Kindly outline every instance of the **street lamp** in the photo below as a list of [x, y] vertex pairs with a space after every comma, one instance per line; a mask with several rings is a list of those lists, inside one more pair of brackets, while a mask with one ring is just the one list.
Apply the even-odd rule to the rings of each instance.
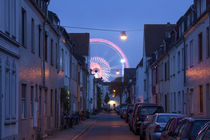
[[127, 40], [127, 36], [125, 31], [122, 31], [121, 36], [121, 40]]
[[120, 73], [120, 71], [118, 69], [116, 72], [116, 75], [119, 75]]

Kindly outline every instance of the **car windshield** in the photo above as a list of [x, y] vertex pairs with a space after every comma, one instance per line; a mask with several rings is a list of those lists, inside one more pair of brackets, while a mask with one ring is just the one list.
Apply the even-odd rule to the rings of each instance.
[[172, 116], [173, 115], [159, 115], [157, 118], [157, 122], [160, 123], [167, 123]]
[[197, 120], [199, 121], [195, 121], [192, 126], [191, 136], [194, 137], [196, 137], [197, 136], [199, 131], [208, 121], [209, 120]]
[[133, 110], [134, 106], [135, 105], [129, 105], [128, 110]]
[[160, 112], [158, 113], [162, 112], [161, 109], [161, 107], [155, 106], [146, 106], [139, 108], [139, 111], [140, 115], [151, 115], [155, 113]]

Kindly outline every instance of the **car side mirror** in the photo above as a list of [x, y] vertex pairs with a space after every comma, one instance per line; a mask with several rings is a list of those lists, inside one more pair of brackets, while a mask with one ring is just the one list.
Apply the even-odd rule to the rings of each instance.
[[175, 136], [175, 133], [171, 132], [168, 132], [168, 135], [171, 136]]
[[187, 138], [182, 138], [179, 140], [190, 140]]

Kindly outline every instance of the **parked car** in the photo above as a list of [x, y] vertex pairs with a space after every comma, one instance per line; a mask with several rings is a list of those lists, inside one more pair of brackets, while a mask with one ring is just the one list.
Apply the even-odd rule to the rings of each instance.
[[133, 108], [133, 112], [132, 112], [130, 116], [129, 114], [129, 121], [128, 122], [130, 130], [132, 130], [132, 124], [133, 126], [132, 122], [133, 124], [133, 119], [136, 112], [137, 108], [140, 103], [135, 103]]
[[134, 105], [133, 104], [129, 104], [128, 106], [127, 104], [127, 107], [125, 115], [125, 121], [128, 122], [129, 116], [129, 114], [132, 114], [134, 107]]
[[160, 140], [169, 140], [169, 135], [173, 133], [174, 133], [175, 130], [182, 119], [184, 119], [184, 117], [172, 117], [168, 122], [162, 132], [160, 138]]
[[122, 119], [123, 112], [126, 110], [127, 104], [121, 104], [120, 107], [119, 114]]
[[205, 125], [204, 126], [204, 127], [200, 130], [196, 139], [197, 140], [210, 140], [210, 122], [209, 122]]
[[201, 129], [206, 123], [210, 121], [210, 118], [193, 118], [189, 117], [184, 119], [180, 122], [181, 126], [179, 126], [179, 130], [175, 130], [176, 132], [174, 136], [172, 136], [175, 140], [186, 139], [191, 140], [195, 140], [198, 135], [198, 134]]
[[172, 117], [181, 116], [185, 116], [181, 114], [169, 113], [157, 113], [153, 116], [153, 120], [151, 124], [147, 127], [146, 132], [146, 139], [149, 140], [156, 140], [160, 138], [161, 134], [161, 133], [165, 127], [167, 123], [170, 119]]
[[132, 121], [133, 121], [132, 125], [132, 129], [134, 133], [135, 134], [139, 134], [139, 130], [141, 123], [145, 120], [146, 116], [147, 115], [151, 115], [156, 113], [160, 113], [164, 112], [163, 107], [155, 104], [142, 103], [144, 104], [139, 104], [135, 113]]
[[151, 124], [153, 119], [153, 115], [147, 115], [145, 119], [140, 126], [140, 131], [139, 132], [140, 136], [140, 140], [144, 140], [145, 138], [145, 131], [147, 127]]

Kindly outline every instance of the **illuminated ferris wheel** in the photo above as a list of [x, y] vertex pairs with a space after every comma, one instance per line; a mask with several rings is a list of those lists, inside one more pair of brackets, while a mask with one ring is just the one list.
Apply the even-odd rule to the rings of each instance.
[[[96, 47], [91, 47], [92, 52], [95, 51], [95, 53], [91, 53], [90, 64], [91, 73], [94, 74], [95, 78], [101, 78], [105, 81], [107, 82], [113, 80], [117, 77], [123, 76], [124, 72], [124, 68], [129, 68], [129, 66], [127, 58], [121, 49], [115, 44], [110, 41], [102, 39], [90, 39], [90, 42], [91, 46], [98, 46]], [[104, 46], [102, 48], [98, 47], [100, 46]]]

